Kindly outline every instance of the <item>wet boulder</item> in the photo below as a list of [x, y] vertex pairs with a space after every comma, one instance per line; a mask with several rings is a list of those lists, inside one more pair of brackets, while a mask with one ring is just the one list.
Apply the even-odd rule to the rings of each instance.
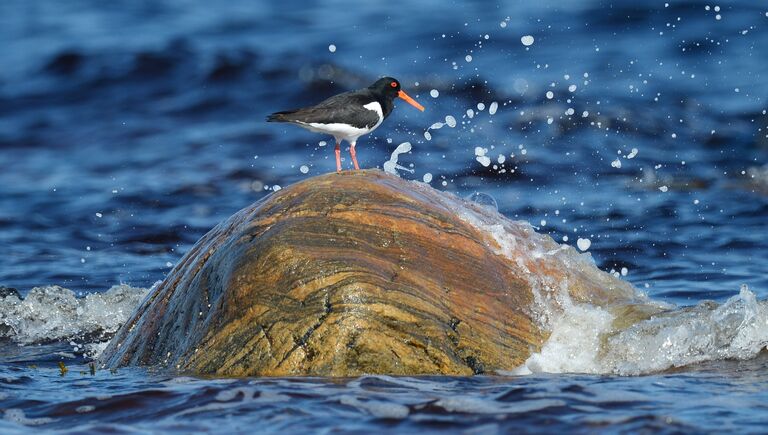
[[567, 283], [575, 300], [625, 301], [634, 294], [631, 287], [610, 275], [599, 271], [572, 248], [561, 246], [524, 223], [510, 221], [493, 211], [421, 184], [375, 170], [318, 176], [287, 187], [238, 212], [205, 235], [155, 289], [113, 339], [99, 360], [107, 368], [134, 365], [164, 367], [184, 373], [224, 376], [282, 376], [293, 375], [352, 376], [366, 373], [463, 375], [518, 368], [544, 341], [540, 308], [547, 303], [547, 290]]

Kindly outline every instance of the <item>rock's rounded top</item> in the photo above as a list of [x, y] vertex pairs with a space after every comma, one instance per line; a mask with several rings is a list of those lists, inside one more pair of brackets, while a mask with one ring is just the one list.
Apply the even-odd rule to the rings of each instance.
[[191, 249], [119, 332], [101, 358], [105, 366], [160, 365], [191, 373], [222, 376], [281, 375], [351, 376], [366, 373], [463, 375], [498, 369], [510, 370], [520, 365], [542, 342], [534, 297], [565, 280], [579, 298], [633, 297], [632, 288], [607, 274], [584, 271], [594, 266], [571, 248], [566, 249], [522, 223], [516, 223], [422, 183], [407, 181], [375, 169], [318, 176], [287, 187], [240, 211], [208, 233]]

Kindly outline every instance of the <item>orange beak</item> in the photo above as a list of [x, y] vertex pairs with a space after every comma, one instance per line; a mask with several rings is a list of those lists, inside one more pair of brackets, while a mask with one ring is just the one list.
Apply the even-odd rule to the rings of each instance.
[[423, 112], [425, 109], [422, 105], [417, 102], [403, 91], [401, 89], [398, 94], [398, 97], [404, 100], [419, 110]]

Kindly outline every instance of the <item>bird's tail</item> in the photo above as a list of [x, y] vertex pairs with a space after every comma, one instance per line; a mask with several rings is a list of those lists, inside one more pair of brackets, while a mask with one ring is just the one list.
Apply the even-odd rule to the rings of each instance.
[[291, 120], [290, 115], [295, 111], [282, 111], [280, 112], [276, 112], [269, 115], [266, 117], [267, 122], [290, 122]]

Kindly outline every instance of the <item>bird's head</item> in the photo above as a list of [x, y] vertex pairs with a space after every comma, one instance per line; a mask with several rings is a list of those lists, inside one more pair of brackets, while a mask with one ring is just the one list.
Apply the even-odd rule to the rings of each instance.
[[396, 97], [400, 98], [404, 100], [421, 111], [425, 110], [423, 106], [405, 93], [402, 89], [399, 81], [391, 77], [385, 77], [378, 80], [368, 88], [370, 89], [391, 101]]

